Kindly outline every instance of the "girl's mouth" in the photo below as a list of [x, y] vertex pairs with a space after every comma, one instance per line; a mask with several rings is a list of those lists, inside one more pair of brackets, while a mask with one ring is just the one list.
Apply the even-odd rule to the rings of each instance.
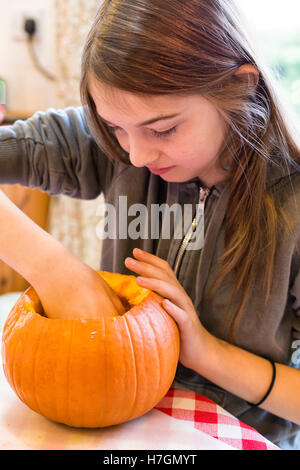
[[158, 168], [154, 168], [148, 167], [148, 168], [152, 173], [160, 175], [161, 174], [165, 173], [174, 168], [176, 167], [174, 166], [170, 166], [172, 167]]

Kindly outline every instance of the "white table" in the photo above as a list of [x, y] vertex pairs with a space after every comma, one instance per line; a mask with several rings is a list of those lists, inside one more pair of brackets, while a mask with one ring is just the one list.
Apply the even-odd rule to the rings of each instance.
[[[72, 450], [103, 449], [108, 450], [155, 449], [180, 450], [186, 449], [205, 450], [235, 450], [234, 448], [194, 428], [188, 423], [174, 418], [154, 409], [143, 416], [123, 424], [100, 429], [84, 429], [72, 428], [65, 425], [53, 422], [41, 416], [23, 404], [9, 386], [3, 372], [1, 359], [0, 376], [0, 450]], [[22, 293], [18, 292], [0, 296], [0, 326], [1, 338], [4, 322], [10, 310]]]

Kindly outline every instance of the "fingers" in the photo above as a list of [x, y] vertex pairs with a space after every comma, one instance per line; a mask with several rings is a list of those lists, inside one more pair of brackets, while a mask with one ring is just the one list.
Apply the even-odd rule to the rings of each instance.
[[125, 264], [127, 268], [143, 276], [163, 279], [166, 280], [172, 278], [175, 280], [176, 278], [175, 274], [166, 261], [156, 256], [138, 249], [134, 249], [133, 252], [136, 259], [128, 257], [125, 260]]
[[136, 259], [134, 259], [129, 257], [125, 259], [125, 266], [141, 276], [136, 278], [136, 280], [139, 285], [154, 291], [163, 297], [170, 299], [175, 305], [184, 310], [189, 310], [194, 308], [191, 300], [181, 285], [178, 281], [174, 272], [168, 263], [164, 260], [156, 256], [139, 249], [134, 248], [133, 253]]
[[183, 289], [180, 285], [176, 286], [166, 281], [159, 279], [149, 278], [137, 277], [136, 281], [140, 286], [151, 290], [157, 293], [163, 297], [169, 299], [173, 303], [183, 310], [187, 310], [191, 308], [190, 300]]
[[142, 276], [149, 277], [153, 277], [167, 279], [168, 276], [166, 274], [161, 268], [158, 268], [147, 263], [135, 260], [131, 258], [127, 258], [126, 257], [125, 262], [126, 267], [138, 274]]
[[168, 262], [150, 253], [144, 251], [140, 249], [135, 248], [133, 251], [133, 254], [137, 260], [143, 261], [161, 269], [168, 270], [172, 271], [172, 270]]

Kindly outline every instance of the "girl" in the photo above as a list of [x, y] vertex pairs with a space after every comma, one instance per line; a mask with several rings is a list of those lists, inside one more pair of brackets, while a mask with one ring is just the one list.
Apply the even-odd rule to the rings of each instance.
[[[193, 224], [180, 240], [174, 236], [178, 225], [174, 216], [169, 237], [162, 236], [166, 216], [159, 223], [159, 237], [144, 236], [135, 239], [124, 233], [123, 212], [118, 216], [117, 236], [104, 239], [100, 269], [128, 274], [136, 273], [138, 283], [164, 296], [163, 306], [176, 321], [180, 331], [181, 349], [176, 378], [178, 384], [209, 397], [282, 448], [300, 448], [300, 375], [295, 347], [300, 336], [300, 255], [299, 251], [300, 219], [297, 205], [300, 201], [299, 146], [285, 119], [270, 74], [248, 40], [236, 6], [232, 0], [104, 0], [95, 18], [83, 51], [80, 89], [83, 107], [36, 113], [31, 119], [0, 129], [0, 182], [38, 187], [51, 194], [62, 193], [76, 198], [93, 199], [103, 192], [106, 202], [120, 208], [120, 197], [126, 197], [128, 208], [137, 203], [148, 209], [164, 204], [169, 209], [175, 204], [184, 209], [189, 204], [193, 209]], [[89, 268], [74, 257], [49, 235], [35, 226], [2, 196], [0, 217], [11, 225], [0, 237], [0, 256], [28, 279], [36, 289], [49, 316], [56, 310], [58, 297], [62, 301], [61, 316], [67, 307], [72, 318], [83, 310], [93, 311], [106, 291], [107, 312], [122, 311], [123, 306]], [[204, 240], [195, 248], [193, 244], [193, 229], [204, 229]], [[50, 286], [53, 281], [57, 287], [55, 294]], [[42, 266], [47, 267], [47, 275], [40, 272]], [[16, 235], [22, 229], [22, 241]]]

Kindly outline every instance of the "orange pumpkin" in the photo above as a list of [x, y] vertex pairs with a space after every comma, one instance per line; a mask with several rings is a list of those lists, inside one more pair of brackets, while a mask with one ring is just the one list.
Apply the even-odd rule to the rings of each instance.
[[77, 427], [103, 427], [129, 421], [148, 412], [162, 399], [170, 387], [175, 375], [179, 354], [179, 333], [175, 322], [160, 305], [162, 297], [152, 291], [139, 287], [134, 276], [97, 271], [120, 297], [128, 309], [125, 314], [113, 317], [104, 317], [99, 320], [50, 319], [46, 317], [36, 291], [31, 285], [18, 300], [9, 314], [4, 326], [2, 341], [2, 352], [4, 373], [11, 387], [22, 401], [36, 412], [54, 421]]

